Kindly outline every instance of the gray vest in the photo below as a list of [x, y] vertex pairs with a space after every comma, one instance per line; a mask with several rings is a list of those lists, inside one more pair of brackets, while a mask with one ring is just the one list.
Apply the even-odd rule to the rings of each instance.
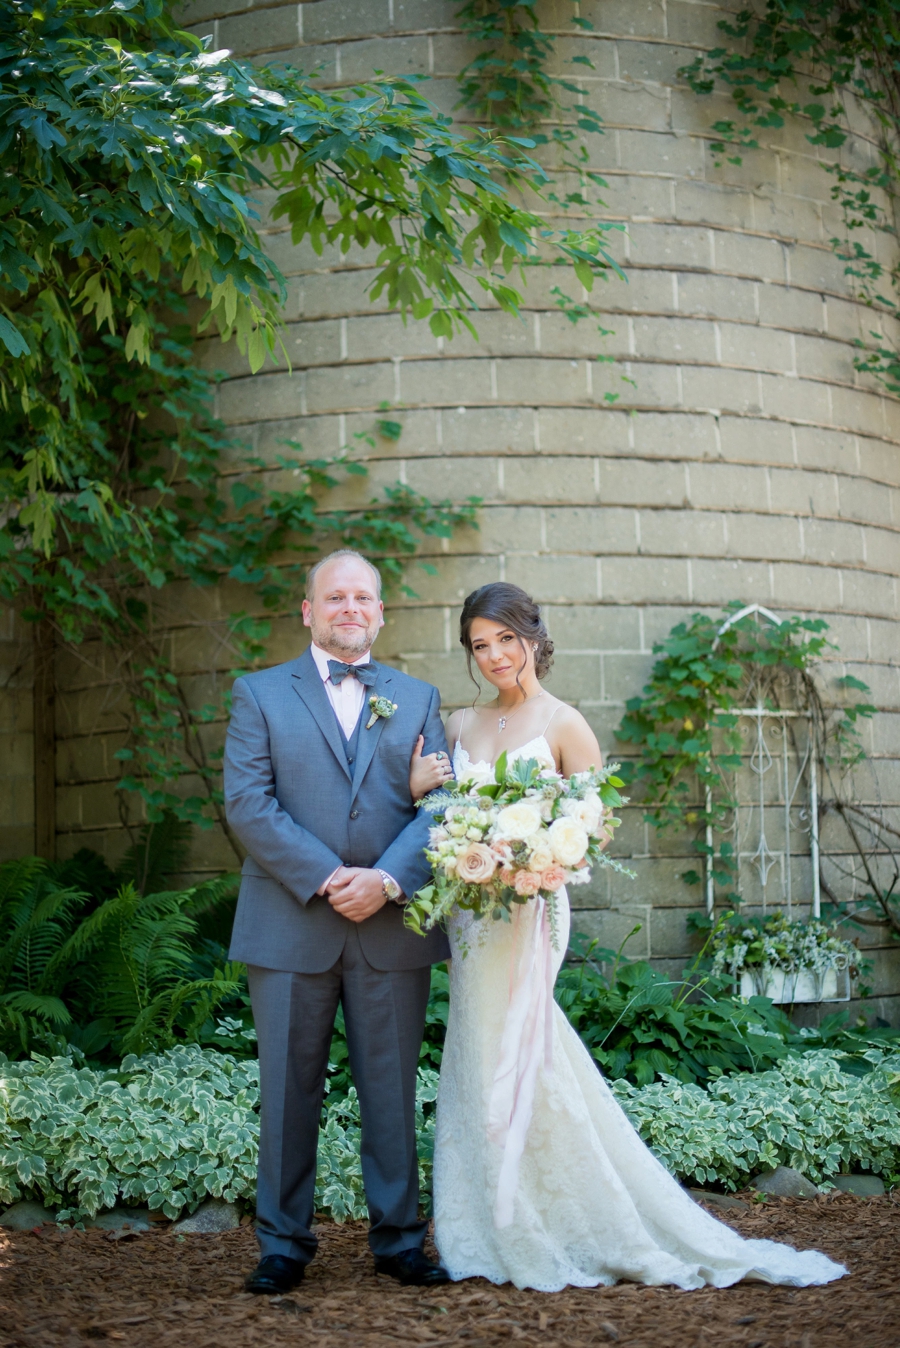
[[[352, 776], [353, 766], [358, 756], [359, 740], [362, 728], [369, 715], [370, 710], [366, 698], [363, 705], [352, 734], [349, 739], [345, 735], [340, 722], [335, 714], [341, 741]], [[350, 830], [350, 846], [348, 854], [345, 859], [348, 866], [366, 865], [357, 855], [354, 842], [360, 841], [355, 830]], [[357, 817], [351, 810], [351, 820]], [[354, 804], [354, 809], [358, 811], [358, 807]]]
[[339, 721], [338, 726], [348, 765], [352, 766], [357, 756], [359, 737], [364, 718], [368, 719], [367, 713], [369, 709], [367, 701], [364, 701], [360, 714], [351, 736], [348, 740]]

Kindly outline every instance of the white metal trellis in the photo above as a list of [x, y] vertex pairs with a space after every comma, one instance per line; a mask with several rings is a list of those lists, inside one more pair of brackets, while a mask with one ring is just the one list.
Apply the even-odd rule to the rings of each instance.
[[[756, 706], [730, 709], [730, 714], [749, 720], [753, 728], [753, 747], [747, 763], [756, 780], [756, 799], [736, 804], [733, 828], [735, 857], [739, 873], [743, 861], [755, 868], [762, 894], [762, 908], [766, 909], [770, 871], [777, 868], [781, 882], [781, 900], [790, 919], [793, 914], [792, 860], [801, 852], [792, 849], [792, 833], [808, 835], [812, 877], [812, 917], [820, 918], [821, 901], [819, 869], [818, 804], [817, 767], [810, 712], [766, 708], [759, 700]], [[713, 828], [708, 821], [706, 828], [706, 858], [705, 881], [707, 914], [714, 916], [714, 881]], [[788, 725], [790, 719], [807, 724], [805, 753], [796, 755], [797, 766], [792, 780]], [[780, 624], [778, 616], [762, 606], [753, 603], [734, 614], [719, 628], [713, 650], [726, 630], [752, 613], [774, 624]], [[771, 848], [766, 833], [766, 820], [777, 810], [781, 811], [783, 835], [781, 848]], [[758, 814], [758, 835], [754, 851], [741, 849], [741, 822], [746, 817], [745, 832], [754, 827], [753, 810]], [[766, 797], [768, 775], [773, 772], [777, 775], [779, 800], [769, 801]], [[766, 739], [767, 725], [780, 736], [780, 754], [774, 756]], [[801, 785], [805, 784], [806, 808], [796, 805]], [[712, 792], [706, 788], [706, 808], [708, 820], [712, 809]], [[797, 825], [793, 822], [792, 813], [799, 813]]]

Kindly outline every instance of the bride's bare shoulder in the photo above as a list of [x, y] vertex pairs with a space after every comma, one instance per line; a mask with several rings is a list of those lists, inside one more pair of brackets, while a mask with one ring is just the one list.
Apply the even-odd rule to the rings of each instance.
[[554, 733], [563, 728], [569, 730], [575, 728], [591, 729], [583, 715], [577, 708], [557, 698], [553, 698], [552, 706], [547, 709], [550, 714], [549, 727]]
[[549, 730], [549, 739], [558, 763], [566, 774], [585, 770], [589, 767], [599, 767], [601, 763], [600, 748], [594, 732], [584, 716], [579, 710], [564, 702], [560, 702], [554, 710]]

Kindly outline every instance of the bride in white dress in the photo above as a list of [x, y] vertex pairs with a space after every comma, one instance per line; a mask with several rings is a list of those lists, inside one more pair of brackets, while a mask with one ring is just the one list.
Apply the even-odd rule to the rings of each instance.
[[[848, 1272], [822, 1254], [764, 1240], [745, 1240], [694, 1202], [643, 1143], [551, 994], [566, 949], [569, 930], [569, 902], [563, 889], [556, 898], [560, 929], [554, 950], [540, 901], [518, 907], [511, 922], [480, 923], [464, 913], [451, 921], [450, 1012], [438, 1093], [434, 1174], [435, 1243], [453, 1281], [474, 1277], [550, 1292], [568, 1286], [610, 1285], [621, 1279], [687, 1289], [728, 1286], [744, 1278], [800, 1286], [826, 1283]], [[496, 582], [468, 596], [461, 619], [461, 642], [482, 676], [499, 691], [494, 702], [453, 714], [447, 726], [455, 777], [491, 780], [498, 755], [533, 758], [568, 775], [601, 763], [598, 742], [581, 714], [540, 688], [554, 650], [536, 606], [519, 587]], [[446, 762], [432, 756], [413, 759], [411, 786], [417, 799], [446, 777]]]

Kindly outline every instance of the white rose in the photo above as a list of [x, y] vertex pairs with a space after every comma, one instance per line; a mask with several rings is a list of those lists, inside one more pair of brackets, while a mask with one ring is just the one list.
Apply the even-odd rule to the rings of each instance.
[[601, 815], [601, 809], [588, 799], [579, 799], [570, 797], [564, 800], [561, 805], [561, 814], [577, 821], [589, 835], [596, 833], [600, 823]]
[[466, 827], [464, 823], [454, 822], [448, 825], [448, 831], [451, 836], [459, 838], [464, 837], [466, 833]]
[[588, 836], [584, 828], [576, 819], [566, 816], [560, 816], [548, 829], [548, 839], [554, 859], [565, 867], [577, 866], [586, 853], [588, 845]]
[[465, 837], [473, 841], [480, 841], [482, 837], [482, 830], [476, 826], [472, 826], [467, 829]]
[[496, 823], [497, 835], [515, 840], [526, 840], [541, 828], [541, 816], [538, 808], [530, 801], [523, 800], [515, 804], [506, 807], [499, 812]]
[[470, 765], [462, 772], [460, 780], [475, 788], [490, 784], [495, 781], [494, 769], [489, 766], [480, 767], [476, 765]]
[[531, 872], [544, 872], [553, 863], [553, 856], [551, 848], [545, 836], [540, 836], [532, 849], [529, 858], [528, 867]]
[[540, 803], [540, 813], [543, 821], [549, 823], [552, 818], [553, 813], [554, 801], [554, 797], [543, 797]]

